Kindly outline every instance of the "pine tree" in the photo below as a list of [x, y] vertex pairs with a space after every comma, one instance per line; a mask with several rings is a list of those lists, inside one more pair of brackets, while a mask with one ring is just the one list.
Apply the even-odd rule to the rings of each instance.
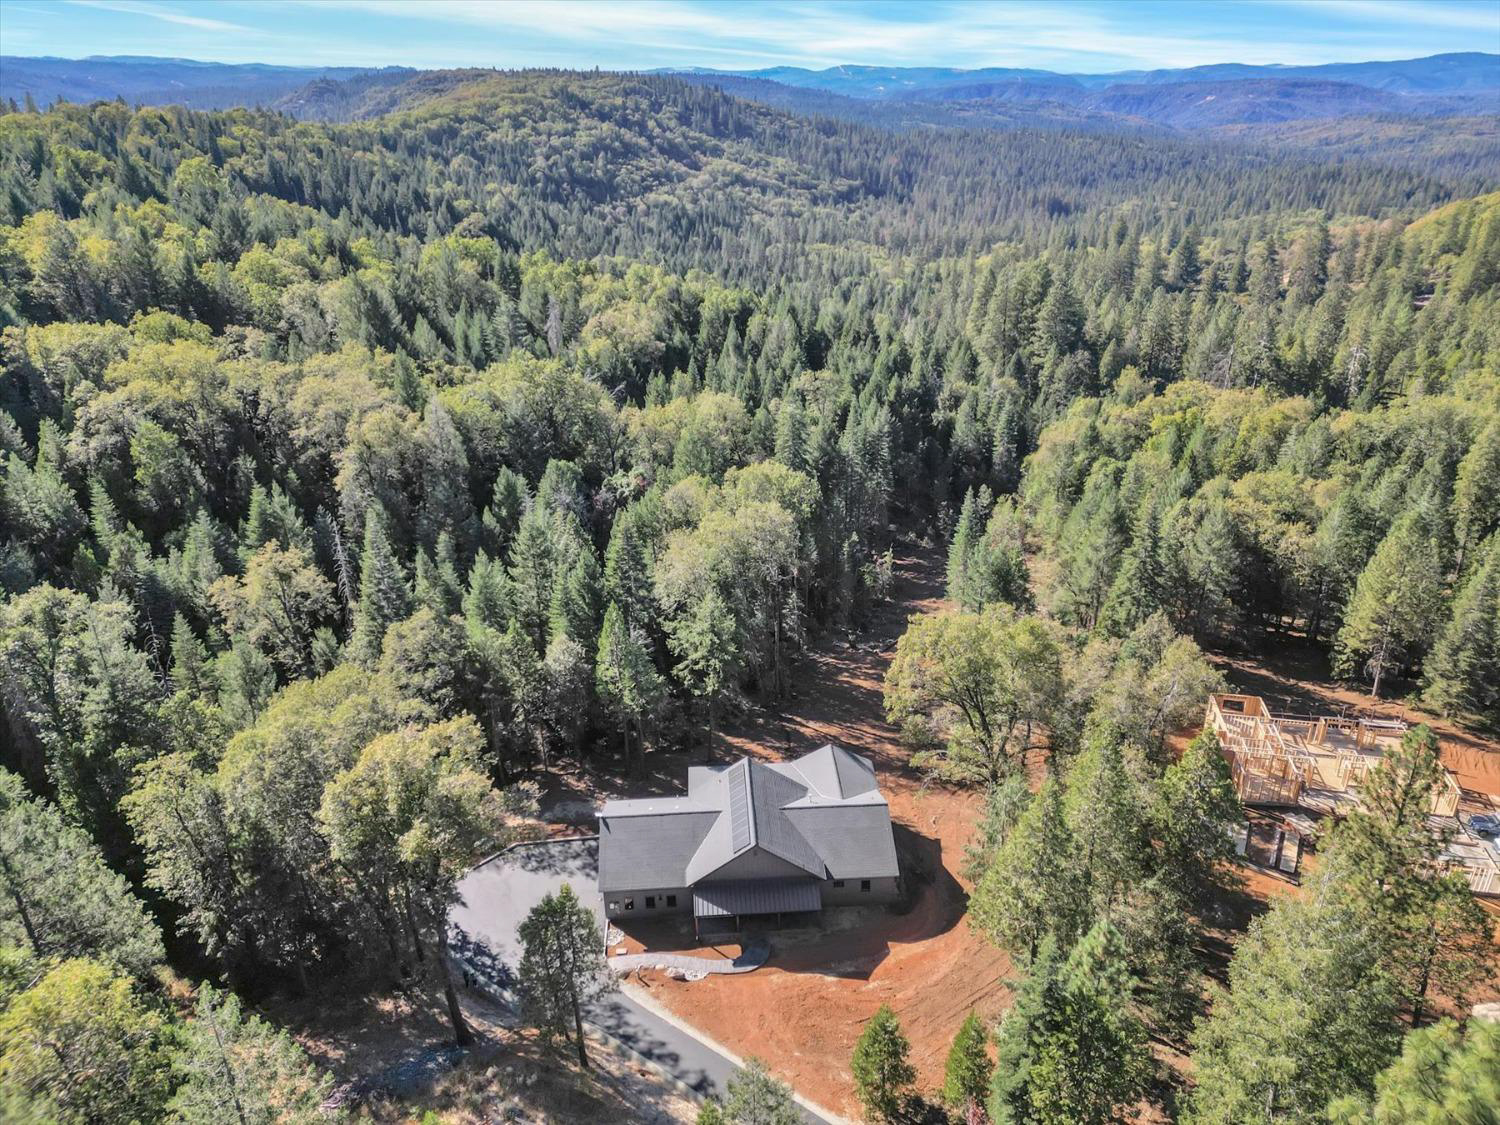
[[957, 1111], [966, 1113], [970, 1106], [983, 1105], [989, 1089], [993, 1066], [988, 1051], [988, 1031], [976, 1012], [970, 1010], [956, 1034], [947, 1057], [943, 1095], [943, 1100]]
[[1100, 627], [1111, 635], [1124, 636], [1165, 606], [1165, 581], [1160, 562], [1161, 552], [1160, 519], [1154, 495], [1141, 502], [1133, 522], [1129, 545], [1121, 556], [1120, 566], [1100, 613]]
[[805, 1118], [795, 1102], [790, 1087], [776, 1079], [759, 1059], [747, 1058], [744, 1068], [735, 1072], [727, 1081], [724, 1100], [706, 1099], [697, 1120], [697, 1125], [799, 1125]]
[[985, 519], [987, 509], [981, 509], [982, 500], [979, 493], [972, 489], [965, 496], [949, 547], [947, 566], [947, 597], [963, 608], [976, 608], [966, 600], [968, 589], [968, 572], [972, 553], [981, 533], [981, 521]]
[[909, 1061], [909, 1043], [893, 1010], [883, 1003], [869, 1021], [856, 1042], [851, 1059], [851, 1070], [857, 1095], [869, 1119], [890, 1122], [897, 1120], [917, 1074]]
[[592, 645], [597, 637], [600, 625], [602, 585], [598, 561], [591, 547], [585, 546], [560, 575], [554, 586], [549, 612], [549, 637], [564, 635], [575, 639], [585, 646], [589, 659], [593, 659]]
[[24, 949], [38, 961], [84, 957], [112, 964], [143, 981], [164, 958], [160, 932], [124, 879], [109, 868], [98, 847], [83, 830], [67, 822], [58, 807], [43, 798], [31, 798], [18, 776], [0, 769], [0, 944]]
[[969, 552], [962, 590], [964, 608], [977, 609], [994, 602], [1003, 602], [1024, 610], [1032, 605], [1029, 574], [1025, 558], [1025, 531], [1021, 516], [1013, 498], [1007, 498], [995, 505], [982, 535]]
[[501, 466], [493, 486], [491, 500], [483, 515], [482, 523], [485, 550], [494, 558], [506, 557], [531, 497], [524, 478], [508, 467]]
[[1268, 914], [1253, 922], [1229, 966], [1229, 991], [1215, 990], [1209, 1015], [1198, 1026], [1193, 1036], [1196, 1084], [1183, 1115], [1184, 1125], [1270, 1125], [1274, 1122], [1319, 1122], [1332, 1097], [1371, 1088], [1376, 1074], [1394, 1057], [1399, 1037], [1396, 1020], [1400, 1000], [1394, 980], [1380, 967], [1380, 940], [1326, 880], [1318, 880], [1304, 897], [1279, 899]]
[[547, 636], [560, 542], [552, 516], [544, 505], [538, 501], [523, 517], [518, 531], [511, 545], [507, 570], [511, 599], [516, 618], [539, 652], [544, 648]]
[[1061, 979], [1063, 962], [1055, 939], [1047, 937], [1039, 945], [1018, 988], [1016, 999], [1003, 1018], [996, 1035], [997, 1055], [987, 1099], [988, 1116], [993, 1125], [1025, 1125], [1035, 1120], [1031, 1091], [1033, 1070], [1040, 1057], [1041, 1047], [1060, 1023], [1064, 998]]
[[592, 911], [581, 902], [566, 882], [556, 893], [546, 895], [521, 924], [518, 932], [525, 950], [518, 970], [523, 1013], [528, 1022], [549, 1038], [573, 1036], [580, 1065], [589, 1067], [582, 1022], [582, 1008], [608, 989], [602, 936]]
[[1152, 1068], [1145, 1030], [1131, 1009], [1133, 981], [1122, 956], [1118, 932], [1107, 922], [1099, 922], [1074, 947], [1062, 969], [1059, 983], [1063, 1001], [1050, 1029], [1037, 1042], [1028, 1077], [1028, 1091], [1034, 1120], [1045, 1125], [1106, 1125], [1120, 1120], [1122, 1113], [1143, 1095]]
[[198, 638], [184, 615], [179, 611], [174, 618], [171, 642], [172, 663], [171, 672], [171, 682], [175, 691], [198, 697], [205, 695], [210, 689], [207, 649]]
[[[1454, 530], [1461, 569], [1467, 569], [1469, 553], [1500, 527], [1500, 490], [1495, 486], [1500, 477], [1500, 419], [1490, 423], [1477, 437], [1459, 465], [1453, 493]], [[1500, 224], [1492, 224], [1499, 231]]]
[[1335, 672], [1345, 677], [1367, 672], [1372, 679], [1371, 696], [1377, 698], [1383, 679], [1400, 668], [1430, 637], [1442, 604], [1442, 564], [1435, 534], [1421, 509], [1414, 509], [1402, 517], [1391, 529], [1360, 576], [1346, 611], [1344, 624], [1337, 637]]
[[676, 673], [694, 695], [703, 701], [707, 711], [708, 729], [704, 760], [712, 759], [716, 711], [718, 704], [731, 683], [738, 660], [740, 644], [739, 630], [731, 610], [716, 588], [712, 588], [683, 618], [668, 623], [668, 644], [677, 661]]
[[1153, 834], [1161, 843], [1163, 873], [1173, 886], [1194, 901], [1202, 903], [1224, 879], [1223, 866], [1232, 861], [1233, 851], [1230, 829], [1243, 822], [1243, 815], [1217, 735], [1205, 730], [1190, 743], [1178, 760], [1167, 767], [1157, 788], [1151, 812]]
[[1357, 1095], [1344, 1097], [1331, 1104], [1326, 1117], [1334, 1125], [1494, 1125], [1500, 1114], [1500, 1024], [1475, 1018], [1462, 1025], [1450, 1019], [1406, 1035], [1400, 1057], [1376, 1078], [1374, 1099]]
[[606, 611], [597, 646], [596, 669], [596, 689], [601, 702], [619, 723], [623, 738], [623, 755], [627, 764], [631, 759], [630, 729], [633, 722], [639, 729], [645, 716], [659, 704], [664, 688], [660, 676], [641, 643], [628, 629], [618, 605], [612, 601]]
[[1425, 666], [1426, 699], [1445, 716], [1469, 715], [1493, 727], [1500, 727], [1500, 534], [1495, 534], [1477, 551], [1478, 561], [1453, 602], [1452, 613]]
[[236, 730], [251, 725], [265, 708], [276, 688], [276, 674], [274, 665], [268, 657], [243, 637], [236, 637], [229, 649], [219, 655], [216, 662], [220, 705], [225, 717]]
[[351, 659], [372, 668], [378, 660], [384, 635], [389, 626], [407, 617], [411, 611], [412, 601], [404, 572], [392, 549], [378, 512], [372, 508], [366, 515], [364, 544], [360, 560], [360, 596], [355, 612], [355, 623], [350, 645]]
[[181, 1024], [170, 1054], [176, 1087], [167, 1105], [172, 1120], [187, 1125], [217, 1125], [227, 1122], [243, 1125], [272, 1125], [280, 1121], [315, 1118], [332, 1085], [332, 1079], [317, 1069], [294, 1039], [256, 1016], [244, 1014], [239, 999], [231, 992], [220, 992], [207, 983], [200, 986], [192, 1017]]
[[1047, 936], [1070, 943], [1078, 933], [1084, 908], [1073, 871], [1073, 844], [1068, 835], [1060, 783], [1049, 778], [1021, 816], [971, 895], [971, 920], [993, 940], [1016, 956], [1032, 960]]
[[502, 564], [481, 550], [470, 569], [468, 587], [462, 602], [462, 611], [470, 631], [480, 628], [503, 631], [511, 620], [511, 612], [508, 589], [508, 581]]

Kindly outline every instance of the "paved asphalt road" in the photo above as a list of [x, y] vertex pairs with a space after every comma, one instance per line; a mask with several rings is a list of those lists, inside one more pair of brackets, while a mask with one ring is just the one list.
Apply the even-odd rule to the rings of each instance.
[[[588, 838], [524, 845], [500, 854], [466, 875], [458, 885], [460, 901], [450, 916], [456, 930], [454, 949], [513, 1001], [514, 974], [523, 952], [516, 930], [539, 900], [567, 882], [603, 923], [601, 898], [597, 889], [597, 838]], [[666, 1021], [617, 991], [597, 1002], [586, 1016], [592, 1023], [702, 1094], [723, 1094], [726, 1080], [737, 1070], [733, 1062], [686, 1031]], [[804, 1108], [804, 1116], [816, 1125], [825, 1121]]]

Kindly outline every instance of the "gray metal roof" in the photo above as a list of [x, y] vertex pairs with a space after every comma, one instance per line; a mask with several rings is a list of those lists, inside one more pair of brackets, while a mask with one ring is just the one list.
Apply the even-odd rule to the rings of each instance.
[[824, 860], [830, 877], [838, 879], [895, 876], [899, 873], [888, 808], [883, 802], [876, 804], [825, 804], [791, 807], [783, 813]]
[[600, 811], [600, 889], [605, 892], [696, 886], [719, 870], [737, 875], [804, 871], [817, 879], [897, 875], [888, 808], [875, 783], [873, 768], [867, 759], [830, 744], [792, 762], [767, 764], [745, 758], [725, 767], [693, 767], [689, 772], [689, 797], [608, 801]]
[[791, 762], [775, 763], [768, 767], [801, 782], [810, 790], [806, 799], [842, 801], [870, 794], [881, 800], [873, 766], [868, 759], [832, 744], [826, 745]]
[[627, 815], [600, 814], [599, 883], [601, 891], [655, 890], [688, 886], [685, 876], [686, 862], [697, 850], [721, 815], [717, 809], [689, 809], [685, 811]]
[[694, 888], [693, 897], [694, 915], [699, 918], [816, 911], [821, 909], [821, 895], [817, 881], [810, 879], [758, 879], [754, 880], [703, 884]]

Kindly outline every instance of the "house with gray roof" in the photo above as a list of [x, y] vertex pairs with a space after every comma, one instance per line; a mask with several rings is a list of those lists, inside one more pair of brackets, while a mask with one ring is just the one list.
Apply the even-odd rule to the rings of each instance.
[[766, 763], [746, 758], [725, 766], [689, 767], [686, 796], [607, 801], [599, 813], [599, 883], [608, 919], [622, 919], [691, 913], [696, 927], [734, 925], [747, 916], [801, 914], [830, 906], [890, 902], [896, 895], [899, 872], [888, 804], [879, 789], [870, 760], [830, 743], [791, 762]]

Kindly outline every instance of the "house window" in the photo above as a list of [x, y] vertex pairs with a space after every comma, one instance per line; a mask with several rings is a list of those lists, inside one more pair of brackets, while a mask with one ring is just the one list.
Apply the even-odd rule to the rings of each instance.
[[833, 880], [832, 886], [837, 889], [838, 888], [843, 888], [845, 885], [845, 880], [839, 879]]
[[628, 911], [633, 910], [635, 906], [635, 902], [633, 898], [628, 898], [624, 900], [624, 909]]
[[607, 905], [610, 912], [617, 912], [620, 908], [620, 903], [617, 901], [612, 901]]
[[655, 909], [656, 903], [655, 896], [646, 896], [645, 903], [645, 908], [649, 910]]
[[673, 894], [666, 895], [666, 906], [669, 908], [675, 908], [677, 905], [677, 896]]
[[871, 880], [866, 879], [861, 881], [859, 889], [863, 892], [867, 892], [871, 891], [872, 885]]

